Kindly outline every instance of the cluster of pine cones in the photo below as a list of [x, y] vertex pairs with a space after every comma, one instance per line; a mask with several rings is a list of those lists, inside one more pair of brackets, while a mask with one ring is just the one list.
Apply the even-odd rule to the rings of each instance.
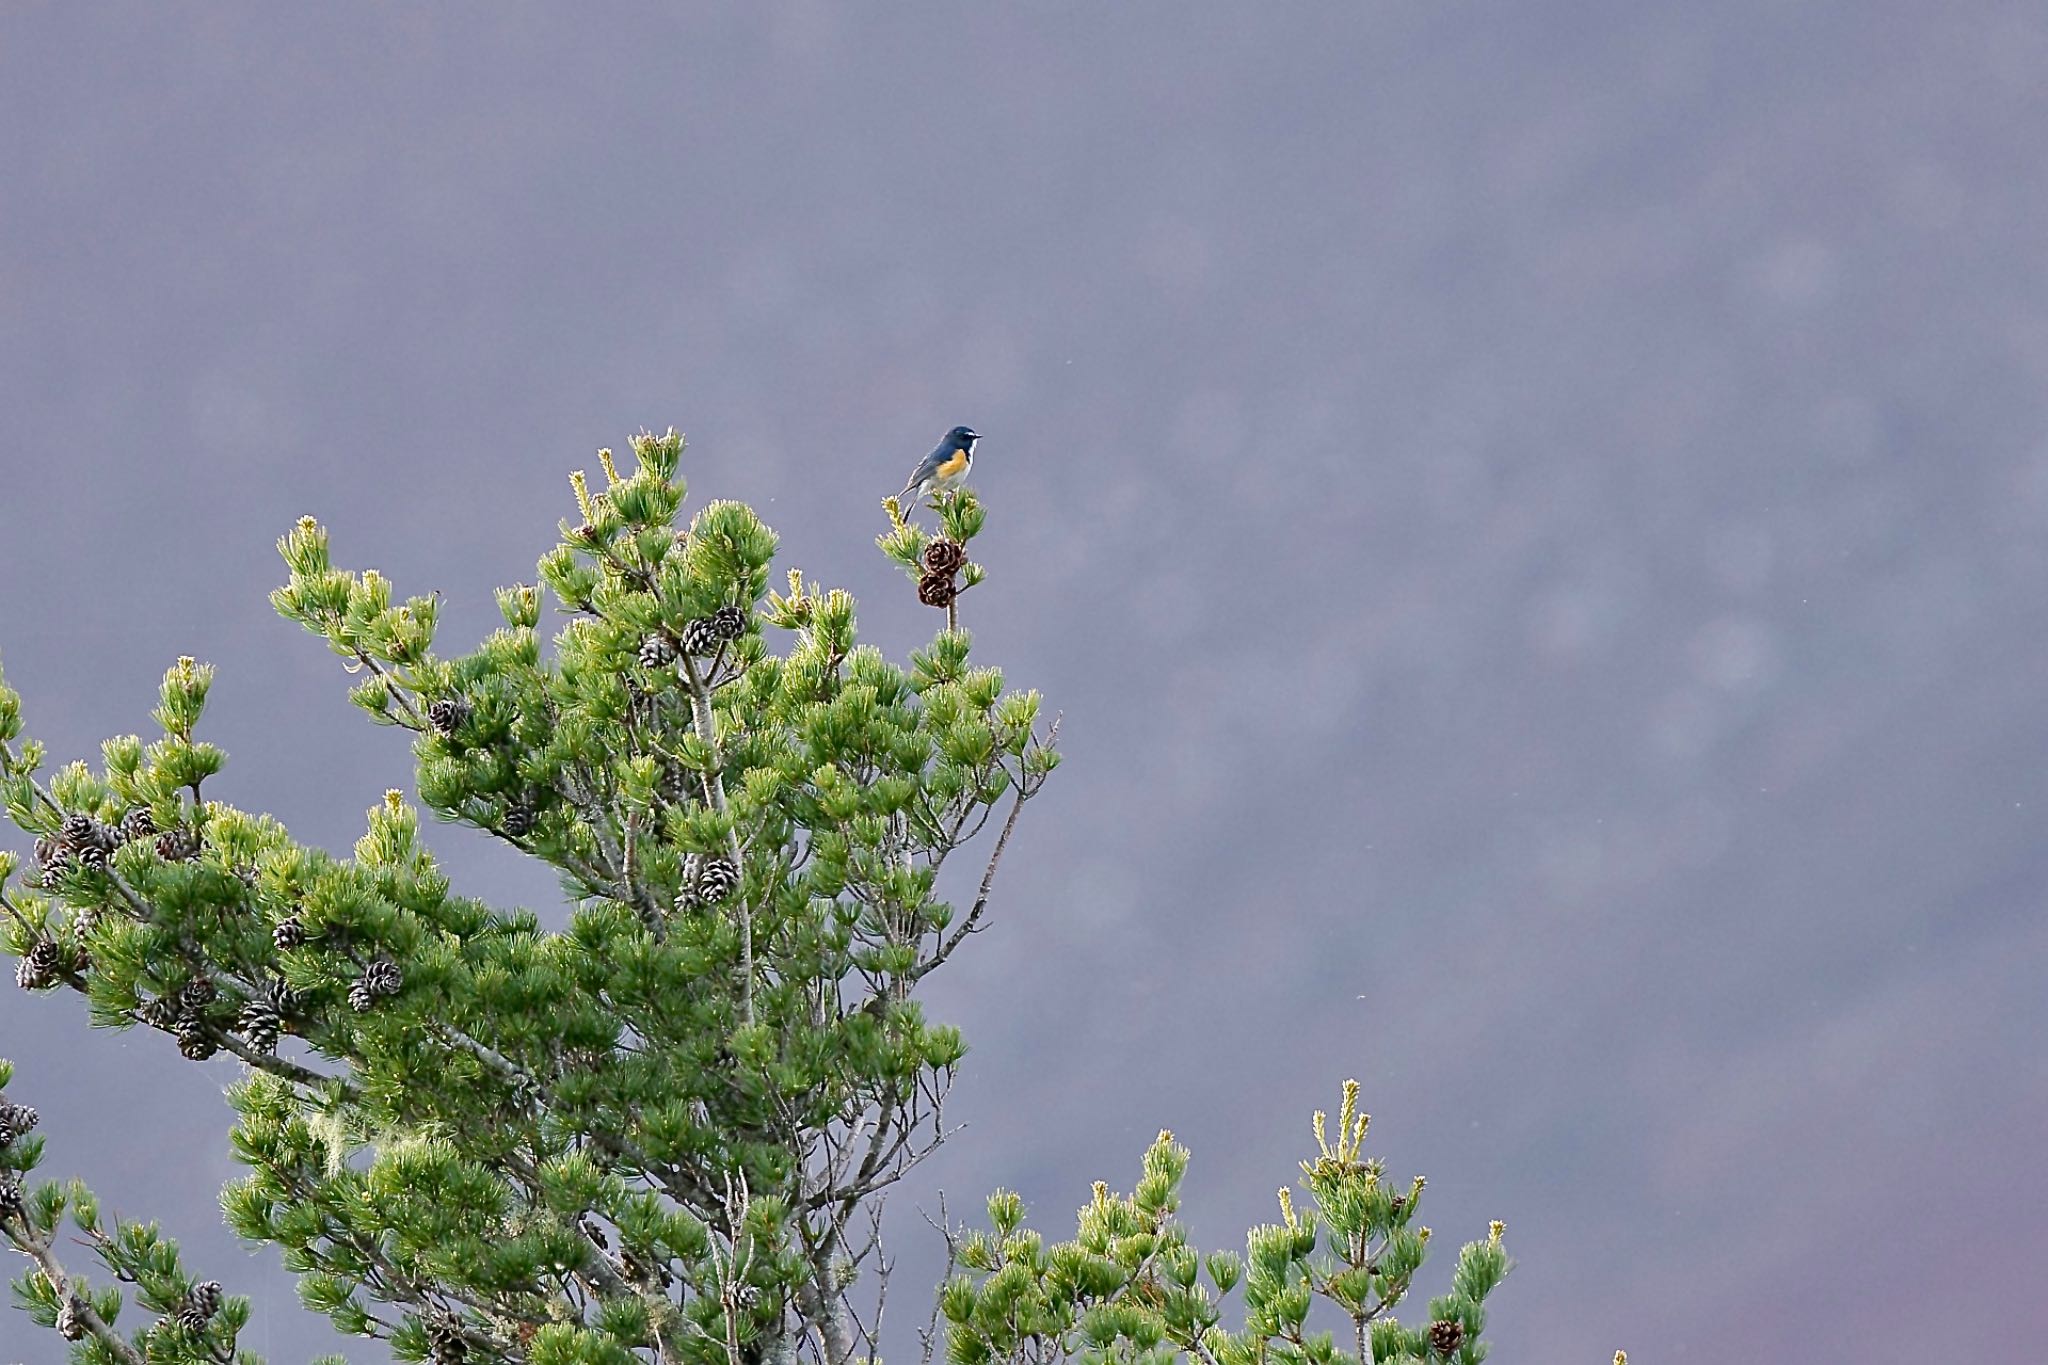
[[350, 988], [347, 999], [352, 1010], [358, 1013], [367, 1013], [379, 998], [387, 998], [398, 994], [402, 986], [402, 974], [397, 964], [388, 958], [379, 958], [369, 964], [361, 976]]
[[183, 1297], [175, 1314], [176, 1324], [188, 1332], [197, 1334], [203, 1331], [219, 1311], [223, 1296], [221, 1284], [209, 1280], [197, 1284]]
[[692, 620], [684, 626], [677, 639], [664, 632], [651, 633], [643, 640], [638, 653], [638, 662], [649, 669], [668, 667], [683, 653], [693, 657], [713, 656], [724, 645], [738, 639], [746, 632], [748, 614], [738, 606], [725, 605], [706, 616]]
[[[471, 705], [461, 698], [445, 697], [430, 702], [425, 711], [425, 720], [430, 730], [444, 739], [453, 739], [472, 713]], [[531, 797], [523, 795], [510, 800], [500, 822], [501, 829], [508, 837], [521, 838], [532, 832], [537, 816], [537, 805]]]
[[[218, 989], [208, 976], [195, 976], [177, 991], [168, 992], [141, 1005], [134, 1013], [141, 1023], [175, 1034], [181, 1054], [190, 1060], [204, 1061], [220, 1050], [215, 1023], [207, 1017], [209, 1008], [219, 997]], [[261, 995], [246, 1000], [237, 1016], [234, 1028], [254, 1050], [267, 1054], [274, 1051], [286, 1018], [296, 1013], [301, 1005], [299, 994], [280, 980], [271, 982]]]
[[66, 815], [57, 835], [38, 837], [34, 849], [38, 883], [45, 888], [53, 888], [74, 868], [105, 870], [114, 851], [124, 844], [155, 835], [158, 855], [167, 860], [182, 861], [197, 856], [199, 841], [195, 833], [182, 827], [159, 835], [147, 807], [132, 810], [117, 824], [106, 824], [80, 811]]
[[[31, 1107], [13, 1104], [0, 1104], [0, 1149], [4, 1149], [18, 1138], [33, 1130], [39, 1120], [37, 1112]], [[11, 1171], [0, 1169], [0, 1220], [22, 1214], [25, 1204], [24, 1190], [20, 1177]]]
[[176, 1037], [181, 1054], [191, 1060], [205, 1060], [218, 1052], [218, 1040], [205, 1014], [206, 1010], [218, 997], [218, 990], [211, 978], [202, 975], [191, 978], [179, 990], [168, 992], [141, 1005], [136, 1011], [137, 1018], [149, 1026], [173, 1033]]
[[[198, 1283], [181, 1298], [178, 1306], [169, 1319], [186, 1332], [196, 1335], [205, 1331], [219, 1311], [223, 1300], [221, 1284], [211, 1280]], [[58, 1335], [68, 1341], [80, 1341], [87, 1335], [88, 1329], [85, 1317], [87, 1306], [76, 1294], [69, 1294], [59, 1309], [55, 1324]]]
[[921, 557], [924, 572], [918, 583], [917, 593], [920, 603], [936, 608], [948, 607], [955, 599], [960, 591], [955, 575], [966, 562], [965, 546], [948, 538], [940, 537], [931, 540], [924, 546]]

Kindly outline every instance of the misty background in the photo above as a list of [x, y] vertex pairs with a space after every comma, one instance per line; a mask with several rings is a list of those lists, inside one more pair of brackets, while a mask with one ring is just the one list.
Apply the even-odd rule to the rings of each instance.
[[[908, 1208], [1017, 1187], [1048, 1235], [1065, 1236], [1093, 1178], [1127, 1190], [1158, 1127], [1193, 1147], [1185, 1215], [1204, 1245], [1237, 1245], [1312, 1144], [1307, 1117], [1356, 1075], [1393, 1175], [1428, 1174], [1436, 1293], [1456, 1247], [1502, 1217], [1519, 1267], [1490, 1303], [1498, 1362], [1695, 1360], [2025, 1358], [2045, 1332], [2048, 884], [2048, 289], [2043, 272], [2048, 10], [2007, 0], [1250, 4], [839, 5], [784, 0], [752, 6], [11, 4], [0, 17], [0, 661], [57, 763], [144, 731], [161, 669], [185, 652], [221, 666], [205, 733], [232, 755], [213, 792], [343, 852], [385, 787], [411, 784], [407, 743], [348, 707], [339, 662], [269, 609], [277, 536], [304, 512], [330, 524], [337, 561], [446, 598], [442, 649], [462, 650], [495, 625], [492, 585], [527, 578], [573, 503], [565, 475], [643, 426], [685, 430], [693, 497], [749, 500], [784, 537], [782, 562], [859, 594], [865, 638], [900, 655], [936, 623], [874, 546], [884, 497], [949, 425], [976, 425], [990, 580], [963, 603], [979, 655], [1063, 710], [1067, 764], [1027, 816], [1001, 874], [994, 928], [934, 983], [931, 1008], [973, 1045], [949, 1115], [969, 1129], [900, 1191], [891, 1341], [908, 1359], [940, 1255]], [[219, 1226], [231, 1060], [194, 1068], [163, 1034], [88, 1032], [81, 1001], [0, 990], [0, 1044], [51, 1145], [44, 1175], [85, 1175], [123, 1215], [162, 1218], [195, 1270], [259, 1301], [243, 1343], [282, 1365], [336, 1346], [267, 1249], [246, 1253]], [[432, 844], [467, 893], [552, 909], [554, 883], [474, 831], [434, 827]], [[52, 1365], [62, 1344], [8, 1309], [0, 1361]]]

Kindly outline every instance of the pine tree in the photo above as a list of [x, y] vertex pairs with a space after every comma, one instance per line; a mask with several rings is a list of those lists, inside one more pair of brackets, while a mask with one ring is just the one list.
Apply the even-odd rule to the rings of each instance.
[[[903, 666], [856, 642], [853, 598], [795, 573], [769, 590], [776, 536], [743, 504], [712, 501], [679, 532], [681, 439], [673, 432], [634, 441], [637, 468], [594, 491], [573, 475], [578, 515], [528, 584], [499, 590], [504, 627], [466, 655], [435, 652], [437, 598], [397, 600], [383, 575], [335, 568], [326, 530], [308, 517], [278, 542], [290, 577], [272, 599], [360, 675], [351, 697], [375, 722], [411, 732], [419, 800], [434, 816], [501, 838], [556, 870], [567, 906], [561, 928], [459, 895], [425, 848], [417, 810], [391, 791], [347, 859], [295, 841], [280, 824], [210, 793], [226, 756], [197, 735], [214, 670], [182, 658], [164, 674], [153, 741], [126, 734], [44, 777], [42, 746], [21, 736], [20, 698], [0, 681], [0, 793], [39, 851], [31, 878], [0, 853], [0, 932], [27, 988], [82, 993], [93, 1025], [161, 1029], [185, 1057], [235, 1056], [233, 1153], [248, 1170], [222, 1196], [238, 1235], [280, 1248], [306, 1305], [409, 1362], [619, 1365], [842, 1365], [875, 1354], [870, 1217], [885, 1192], [943, 1140], [942, 1109], [965, 1048], [957, 1029], [925, 1018], [918, 987], [984, 928], [1001, 857], [1059, 759], [1037, 697], [971, 660], [957, 599], [986, 576], [966, 555], [985, 513], [969, 491], [939, 495], [940, 538], [929, 538], [892, 503], [882, 544], [948, 624]], [[945, 1227], [955, 1266], [933, 1312], [959, 1365], [1086, 1356], [1200, 1360], [1480, 1360], [1481, 1303], [1508, 1267], [1498, 1231], [1465, 1249], [1452, 1288], [1417, 1328], [1394, 1323], [1429, 1236], [1413, 1222], [1420, 1182], [1397, 1193], [1359, 1152], [1355, 1089], [1347, 1091], [1339, 1144], [1303, 1166], [1314, 1209], [1251, 1233], [1248, 1256], [1196, 1256], [1171, 1218], [1187, 1153], [1162, 1134], [1128, 1199], [1097, 1188], [1074, 1242], [1045, 1250], [1007, 1193], [989, 1201], [990, 1233]], [[31, 1260], [16, 1289], [27, 1313], [97, 1365], [189, 1365], [236, 1360], [250, 1302], [192, 1274], [156, 1225], [105, 1217], [83, 1183], [25, 1185], [45, 1156], [33, 1111], [0, 1096], [0, 1236]], [[965, 911], [937, 894], [948, 862], [973, 847]], [[1347, 1314], [1356, 1340], [1307, 1330], [1312, 1299]], [[97, 1283], [66, 1261], [74, 1233], [107, 1274]], [[1243, 1283], [1244, 1327], [1222, 1327], [1220, 1299]], [[569, 617], [550, 642], [539, 631], [545, 592]], [[126, 1300], [149, 1321], [116, 1329]]]

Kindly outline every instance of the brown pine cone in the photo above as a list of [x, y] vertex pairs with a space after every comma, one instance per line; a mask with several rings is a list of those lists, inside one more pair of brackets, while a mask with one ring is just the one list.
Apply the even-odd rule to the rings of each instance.
[[1443, 1356], [1450, 1356], [1458, 1351], [1464, 1340], [1464, 1330], [1462, 1324], [1456, 1320], [1442, 1319], [1432, 1323], [1428, 1330], [1428, 1339], [1432, 1350]]
[[922, 564], [928, 574], [950, 574], [958, 570], [966, 561], [966, 553], [963, 545], [948, 538], [940, 537], [927, 542], [922, 552]]
[[178, 826], [158, 834], [155, 843], [156, 854], [165, 861], [189, 861], [198, 857], [202, 846], [202, 840], [196, 831], [184, 826]]
[[940, 573], [928, 573], [919, 581], [917, 590], [918, 600], [925, 605], [936, 608], [943, 608], [951, 604], [958, 594], [958, 589], [950, 572]]

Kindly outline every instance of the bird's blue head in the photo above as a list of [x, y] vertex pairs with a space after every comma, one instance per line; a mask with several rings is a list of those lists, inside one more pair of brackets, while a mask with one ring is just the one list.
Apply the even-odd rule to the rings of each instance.
[[964, 426], [957, 426], [948, 433], [948, 440], [957, 447], [964, 449], [971, 449], [980, 438], [978, 433], [970, 427]]

